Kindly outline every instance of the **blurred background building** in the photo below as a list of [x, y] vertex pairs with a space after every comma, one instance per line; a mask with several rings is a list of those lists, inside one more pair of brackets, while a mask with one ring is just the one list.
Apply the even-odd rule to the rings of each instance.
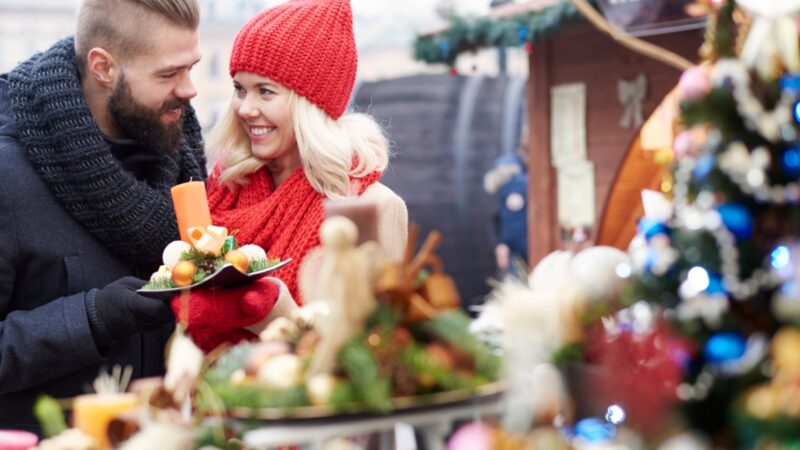
[[[373, 114], [389, 133], [395, 157], [383, 181], [407, 200], [411, 220], [419, 224], [423, 235], [433, 229], [440, 229], [446, 235], [440, 252], [447, 271], [455, 277], [466, 306], [480, 302], [488, 289], [485, 280], [495, 275], [493, 251], [496, 207], [493, 197], [483, 191], [481, 179], [499, 154], [513, 151], [526, 113], [524, 91], [530, 65], [528, 54], [519, 46], [500, 51], [492, 47], [461, 53], [451, 68], [443, 64], [428, 64], [414, 59], [414, 40], [417, 35], [436, 33], [446, 29], [452, 17], [485, 16], [494, 8], [510, 6], [506, 0], [351, 0], [359, 61], [356, 87], [353, 94], [353, 108]], [[233, 39], [243, 23], [262, 9], [281, 3], [286, 0], [199, 0], [201, 8], [200, 42], [203, 58], [193, 71], [193, 80], [199, 93], [193, 103], [202, 125], [207, 130], [221, 114], [233, 90], [227, 68]], [[34, 53], [46, 49], [57, 40], [73, 34], [75, 17], [80, 0], [0, 0], [0, 73], [8, 71]]]
[[[373, 81], [427, 73], [447, 73], [447, 67], [433, 66], [414, 60], [412, 42], [416, 34], [442, 28], [447, 24], [440, 11], [449, 9], [460, 14], [484, 14], [489, 9], [490, 0], [411, 0], [400, 2], [389, 0], [352, 0], [357, 44], [359, 49], [358, 81]], [[202, 60], [192, 74], [199, 93], [194, 103], [202, 124], [207, 127], [214, 123], [232, 90], [227, 70], [228, 57], [234, 36], [244, 22], [262, 9], [280, 3], [285, 0], [199, 0], [202, 12], [201, 35]], [[11, 70], [15, 65], [36, 52], [46, 49], [58, 39], [73, 34], [75, 17], [80, 0], [0, 0], [0, 73]], [[496, 76], [499, 72], [496, 50], [484, 50], [460, 57], [457, 66], [458, 73]], [[519, 48], [512, 51], [510, 71], [524, 77], [527, 70], [527, 57]]]

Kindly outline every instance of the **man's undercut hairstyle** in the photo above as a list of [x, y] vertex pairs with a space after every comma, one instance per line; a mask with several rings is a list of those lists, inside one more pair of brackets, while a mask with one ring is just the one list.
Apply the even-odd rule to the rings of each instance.
[[150, 46], [149, 31], [154, 29], [166, 21], [188, 29], [197, 29], [200, 19], [200, 13], [197, 0], [83, 0], [78, 12], [75, 42], [80, 71], [85, 73], [88, 51], [95, 47], [104, 48], [116, 58], [128, 58], [148, 52]]

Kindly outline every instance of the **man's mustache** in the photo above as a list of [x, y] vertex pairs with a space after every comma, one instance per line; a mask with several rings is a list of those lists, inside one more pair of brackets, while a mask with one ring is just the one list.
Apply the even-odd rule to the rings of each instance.
[[188, 105], [190, 101], [186, 100], [176, 99], [165, 102], [162, 106], [161, 111], [163, 113], [180, 108], [182, 109]]

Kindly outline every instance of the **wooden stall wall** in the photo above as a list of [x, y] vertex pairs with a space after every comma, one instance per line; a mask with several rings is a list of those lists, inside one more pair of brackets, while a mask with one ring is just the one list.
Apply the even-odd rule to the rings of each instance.
[[[530, 161], [529, 212], [530, 262], [532, 267], [548, 253], [562, 247], [557, 215], [557, 195], [556, 172], [551, 163], [550, 146], [550, 90], [553, 86], [568, 83], [586, 83], [586, 117], [587, 159], [595, 163], [595, 233], [619, 169], [633, 143], [638, 131], [634, 128], [621, 128], [618, 123], [625, 109], [617, 98], [617, 82], [621, 79], [633, 80], [639, 73], [647, 74], [648, 90], [643, 106], [645, 118], [650, 114], [679, 79], [680, 71], [620, 46], [616, 41], [587, 24], [573, 26], [536, 47], [530, 58], [530, 77], [528, 83], [529, 125], [531, 132]], [[702, 30], [693, 30], [646, 38], [647, 40], [692, 60], [697, 61], [697, 50], [702, 43]]]
[[483, 175], [490, 170], [501, 151], [504, 97], [512, 81], [506, 77], [489, 78], [440, 75], [418, 75], [410, 77], [369, 82], [359, 86], [354, 103], [356, 110], [370, 113], [384, 126], [390, 137], [395, 155], [381, 181], [406, 200], [410, 220], [420, 226], [419, 246], [430, 230], [437, 229], [443, 233], [444, 239], [437, 252], [442, 259], [446, 271], [455, 279], [465, 307], [481, 303], [490, 289], [486, 280], [496, 276], [494, 257], [496, 197], [483, 191]]

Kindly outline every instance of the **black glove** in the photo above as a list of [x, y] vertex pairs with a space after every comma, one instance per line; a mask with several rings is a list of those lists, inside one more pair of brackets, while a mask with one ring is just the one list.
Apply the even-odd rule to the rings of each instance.
[[129, 276], [120, 279], [99, 290], [91, 290], [87, 295], [87, 313], [94, 338], [99, 347], [112, 344], [128, 336], [141, 332], [154, 329], [166, 324], [174, 322], [174, 317], [169, 302], [140, 295], [135, 291], [147, 283], [143, 280]]

